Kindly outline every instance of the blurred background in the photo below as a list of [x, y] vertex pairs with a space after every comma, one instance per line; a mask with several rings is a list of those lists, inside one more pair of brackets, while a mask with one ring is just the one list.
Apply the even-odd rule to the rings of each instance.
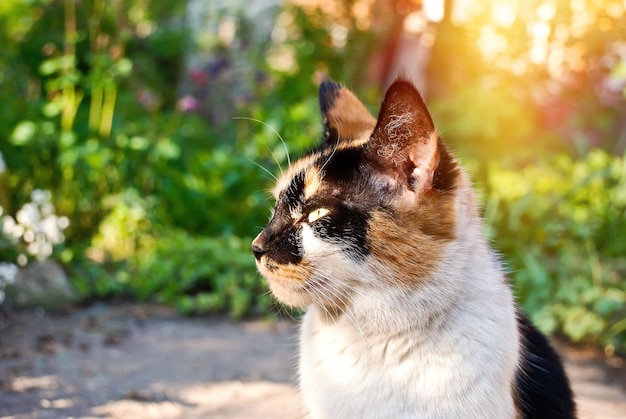
[[[248, 244], [267, 222], [272, 202], [267, 191], [289, 158], [279, 136], [283, 136], [292, 159], [316, 144], [321, 133], [316, 86], [325, 74], [354, 90], [376, 116], [382, 92], [402, 67], [414, 72], [442, 135], [469, 168], [482, 197], [487, 234], [507, 264], [520, 303], [543, 331], [604, 348], [607, 353], [626, 351], [626, 0], [184, 0], [1, 0], [0, 15], [0, 297], [15, 306], [55, 307], [97, 301], [150, 301], [168, 304], [187, 314], [226, 313], [235, 319], [278, 312], [255, 268]], [[66, 282], [66, 290], [53, 291]]]

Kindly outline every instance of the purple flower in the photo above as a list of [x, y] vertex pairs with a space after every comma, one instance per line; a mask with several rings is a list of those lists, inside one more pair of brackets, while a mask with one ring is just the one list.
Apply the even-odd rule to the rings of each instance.
[[208, 80], [208, 77], [202, 69], [195, 67], [189, 70], [189, 75], [191, 79], [196, 85], [201, 86], [205, 85]]
[[147, 89], [143, 89], [138, 92], [136, 96], [137, 101], [146, 108], [150, 110], [155, 110], [158, 106], [158, 100], [154, 93]]
[[180, 98], [177, 104], [177, 108], [181, 111], [184, 112], [192, 112], [198, 109], [199, 105], [199, 103], [196, 98], [190, 95], [187, 95], [181, 98]]

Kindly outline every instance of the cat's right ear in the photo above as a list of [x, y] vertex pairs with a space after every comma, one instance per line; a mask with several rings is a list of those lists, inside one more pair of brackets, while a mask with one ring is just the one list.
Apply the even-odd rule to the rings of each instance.
[[331, 80], [325, 79], [321, 84], [319, 90], [319, 101], [324, 129], [324, 133], [321, 141], [320, 148], [335, 147], [341, 144], [352, 144], [358, 142], [367, 141], [372, 131], [376, 125], [376, 120], [350, 90]]
[[377, 124], [371, 139], [366, 146], [366, 152], [370, 161], [377, 170], [395, 180], [406, 190], [416, 192], [433, 189], [445, 190], [453, 187], [458, 171], [454, 160], [445, 149], [440, 141], [430, 113], [414, 84], [408, 78], [400, 77], [388, 89], [383, 100]]

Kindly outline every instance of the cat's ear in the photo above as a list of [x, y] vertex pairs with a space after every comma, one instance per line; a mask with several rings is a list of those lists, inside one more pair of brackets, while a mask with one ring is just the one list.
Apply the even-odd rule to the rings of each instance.
[[319, 90], [319, 102], [323, 121], [324, 131], [320, 148], [334, 147], [341, 143], [349, 144], [361, 141], [367, 141], [376, 124], [376, 120], [350, 90], [326, 78], [321, 84]]
[[392, 176], [404, 184], [410, 190], [432, 188], [434, 175], [439, 162], [440, 154], [440, 142], [431, 116], [418, 91], [412, 82], [404, 78], [399, 78], [388, 89], [383, 100], [377, 123], [371, 138], [366, 147], [366, 151], [370, 160], [379, 171]]

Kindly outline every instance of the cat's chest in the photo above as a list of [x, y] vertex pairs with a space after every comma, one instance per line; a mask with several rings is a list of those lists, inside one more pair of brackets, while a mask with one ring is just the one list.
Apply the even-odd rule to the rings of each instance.
[[339, 322], [320, 325], [312, 319], [305, 319], [302, 328], [301, 345], [303, 368], [309, 368], [312, 375], [332, 377], [335, 382], [342, 385], [383, 387], [388, 380], [393, 386], [410, 391], [419, 391], [424, 394], [430, 391], [436, 393], [459, 374], [472, 374], [472, 371], [461, 371], [472, 367], [462, 361], [465, 356], [463, 349], [456, 346], [451, 342], [445, 344], [441, 341], [429, 341], [415, 332], [397, 333], [374, 335], [364, 332], [349, 317], [344, 317]]
[[[458, 346], [453, 336], [424, 340], [424, 336], [407, 333], [371, 335], [364, 333], [347, 317], [340, 319], [337, 323], [316, 321], [314, 313], [306, 313], [301, 332], [300, 381], [305, 404], [318, 413], [312, 417], [382, 417], [424, 417], [435, 418], [458, 417], [476, 408], [476, 413], [482, 410], [480, 400], [487, 396], [493, 399], [486, 403], [494, 403], [492, 412], [499, 412], [495, 417], [507, 418], [512, 410], [512, 400], [493, 400], [494, 382], [489, 383], [482, 377], [489, 377], [490, 373], [484, 369], [486, 359], [472, 345]], [[467, 361], [476, 356], [484, 359], [475, 363]], [[478, 402], [474, 408], [468, 400]], [[496, 385], [506, 386], [506, 380]], [[485, 417], [477, 413], [476, 418]]]

